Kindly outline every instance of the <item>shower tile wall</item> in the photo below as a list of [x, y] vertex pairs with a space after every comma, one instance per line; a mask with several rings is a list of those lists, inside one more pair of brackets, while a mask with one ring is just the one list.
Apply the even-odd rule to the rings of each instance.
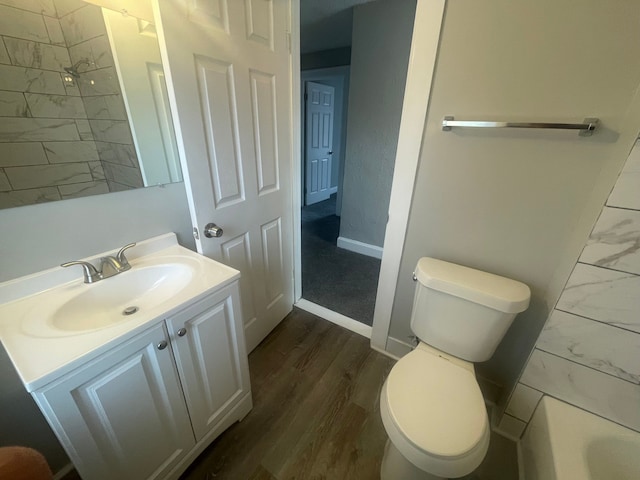
[[[22, 0], [0, 0], [0, 208], [9, 207], [126, 189], [143, 185], [115, 71], [100, 9], [77, 0]], [[81, 78], [78, 86], [66, 87], [63, 82], [64, 68], [88, 57], [90, 65], [81, 65], [79, 70], [93, 70]]]
[[512, 434], [521, 435], [543, 393], [555, 397], [640, 432], [640, 146], [636, 144], [602, 212], [553, 312], [540, 335], [532, 355], [506, 409], [505, 422], [512, 426]]
[[72, 64], [79, 64], [78, 71], [81, 72], [78, 85], [89, 125], [84, 134], [92, 137], [103, 169], [102, 174], [109, 186], [109, 191], [117, 191], [144, 186], [123, 101], [120, 87], [103, 18], [100, 8], [77, 0], [56, 0], [60, 13], [60, 23]]

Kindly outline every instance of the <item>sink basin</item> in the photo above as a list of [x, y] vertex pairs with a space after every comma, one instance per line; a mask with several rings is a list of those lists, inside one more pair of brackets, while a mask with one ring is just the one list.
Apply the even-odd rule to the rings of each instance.
[[85, 334], [114, 326], [155, 313], [180, 298], [198, 278], [198, 265], [187, 258], [177, 258], [175, 262], [168, 262], [164, 259], [154, 259], [133, 264], [130, 270], [92, 284], [85, 284], [77, 281], [63, 288], [56, 289], [29, 310], [22, 326], [23, 333], [36, 337], [48, 338]]
[[181, 264], [164, 264], [133, 269], [89, 286], [85, 291], [71, 298], [58, 308], [51, 316], [49, 322], [51, 326], [59, 330], [75, 332], [90, 331], [107, 327], [126, 320], [144, 309], [157, 306], [184, 289], [192, 278], [193, 272], [189, 266]]

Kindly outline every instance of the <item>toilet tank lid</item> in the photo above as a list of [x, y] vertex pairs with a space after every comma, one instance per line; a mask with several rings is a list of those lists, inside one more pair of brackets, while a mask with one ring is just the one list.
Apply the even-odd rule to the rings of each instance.
[[530, 288], [523, 283], [504, 277], [429, 257], [423, 257], [418, 262], [415, 272], [418, 281], [428, 288], [461, 298], [507, 313], [518, 313], [527, 309], [530, 299]]

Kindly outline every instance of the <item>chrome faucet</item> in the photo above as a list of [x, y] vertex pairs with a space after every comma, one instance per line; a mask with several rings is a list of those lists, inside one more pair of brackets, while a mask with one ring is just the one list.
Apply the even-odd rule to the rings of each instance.
[[136, 245], [136, 243], [132, 243], [124, 246], [119, 250], [115, 256], [108, 256], [100, 258], [101, 266], [101, 270], [102, 278], [108, 278], [128, 270], [132, 268], [124, 254], [126, 250]]
[[100, 272], [91, 263], [83, 261], [72, 261], [61, 264], [61, 267], [67, 267], [75, 265], [79, 265], [83, 268], [84, 278], [84, 283], [91, 284], [103, 279], [108, 278], [128, 270], [132, 268], [124, 254], [126, 250], [136, 245], [136, 243], [132, 243], [124, 246], [117, 252], [115, 256], [108, 256], [100, 258]]
[[61, 267], [67, 267], [75, 265], [79, 265], [83, 268], [84, 278], [84, 283], [90, 284], [98, 281], [103, 278], [102, 273], [97, 270], [91, 263], [83, 261], [72, 261], [61, 264]]

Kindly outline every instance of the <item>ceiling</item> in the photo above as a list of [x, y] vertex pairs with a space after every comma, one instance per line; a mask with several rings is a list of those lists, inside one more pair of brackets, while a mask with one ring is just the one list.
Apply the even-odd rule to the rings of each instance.
[[351, 38], [353, 11], [353, 7], [373, 0], [300, 0], [301, 29], [301, 53], [306, 53], [342, 47], [351, 46]]

